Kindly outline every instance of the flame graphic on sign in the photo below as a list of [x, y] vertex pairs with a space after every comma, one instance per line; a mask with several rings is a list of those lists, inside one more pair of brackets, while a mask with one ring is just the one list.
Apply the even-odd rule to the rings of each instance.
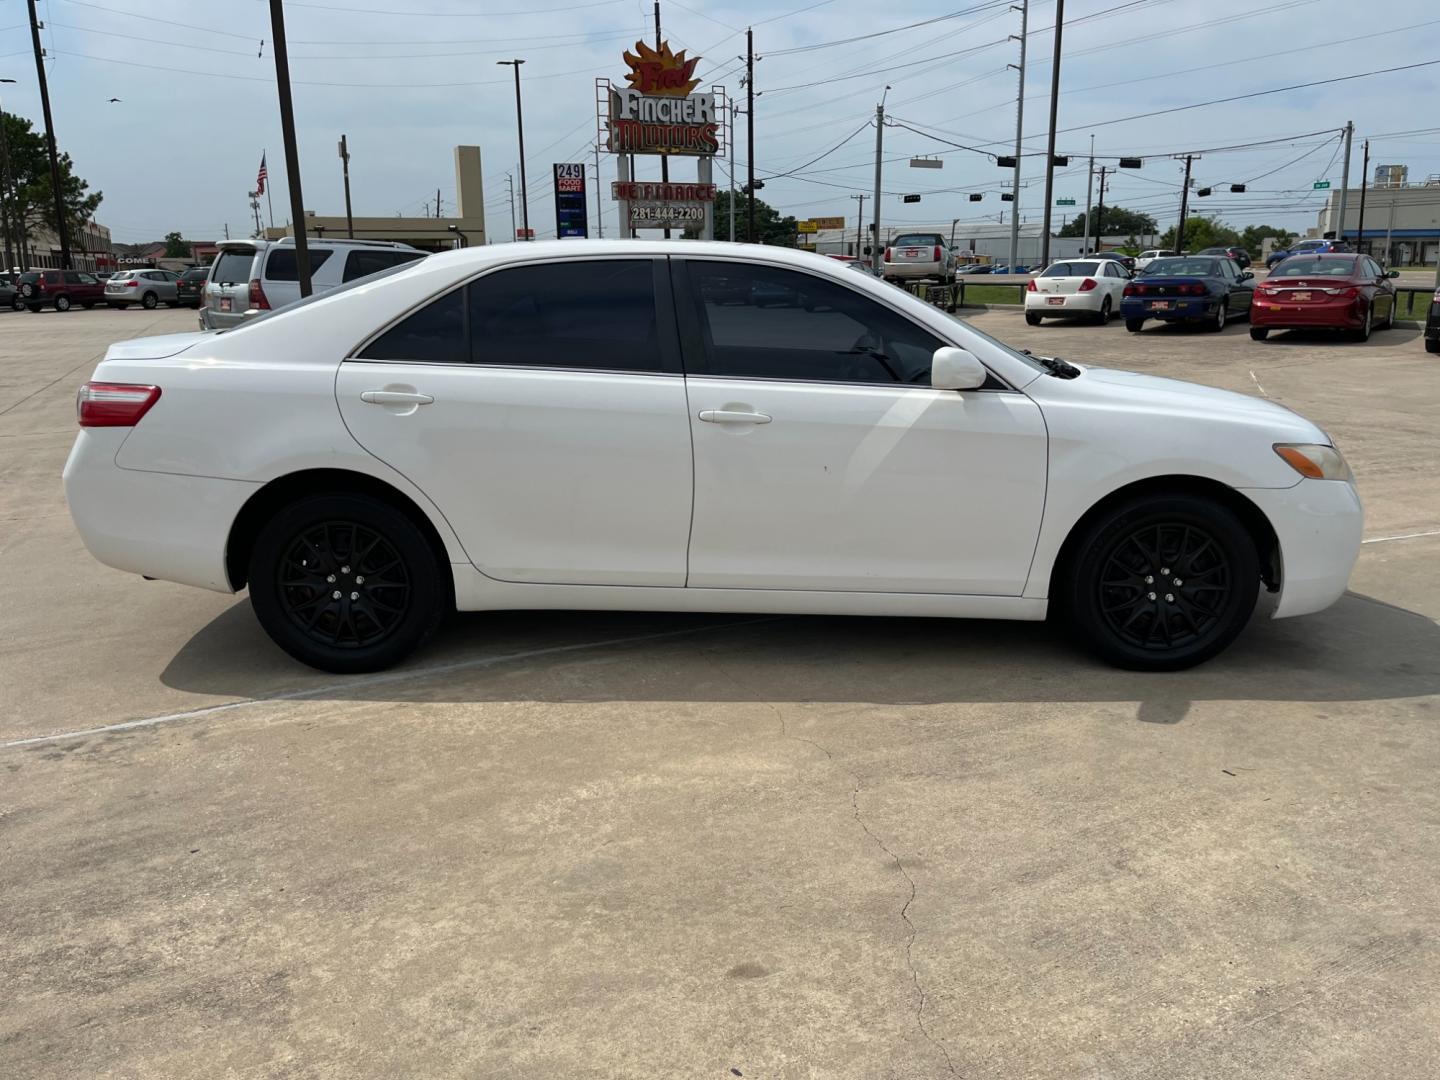
[[625, 51], [623, 58], [632, 71], [627, 77], [632, 88], [642, 93], [684, 97], [693, 92], [701, 81], [692, 77], [700, 57], [688, 59], [683, 48], [678, 54], [671, 51], [668, 41], [662, 41], [658, 50], [641, 41], [636, 41], [635, 53]]

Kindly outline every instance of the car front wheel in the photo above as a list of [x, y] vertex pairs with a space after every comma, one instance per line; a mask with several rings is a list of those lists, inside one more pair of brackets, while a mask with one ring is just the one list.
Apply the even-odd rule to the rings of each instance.
[[66, 312], [70, 310], [71, 306], [71, 302], [68, 297], [63, 295], [56, 298], [54, 302], [55, 309], [59, 312]]
[[249, 563], [249, 584], [252, 606], [263, 628], [282, 649], [309, 666], [336, 673], [359, 673], [384, 669], [402, 660], [433, 633], [450, 603], [444, 565], [420, 528], [408, 516], [385, 502], [363, 495], [335, 494], [306, 497], [282, 509], [259, 531]]
[[1080, 641], [1109, 662], [1129, 669], [1158, 671], [1187, 668], [1219, 654], [1241, 632], [1254, 610], [1260, 581], [1259, 559], [1253, 540], [1235, 514], [1219, 503], [1196, 495], [1146, 496], [1120, 505], [1096, 517], [1077, 538], [1069, 570], [1057, 597]]

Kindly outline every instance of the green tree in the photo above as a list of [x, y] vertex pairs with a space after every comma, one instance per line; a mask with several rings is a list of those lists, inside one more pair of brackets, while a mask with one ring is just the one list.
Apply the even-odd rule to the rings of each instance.
[[1282, 227], [1259, 225], [1246, 227], [1241, 234], [1240, 244], [1254, 257], [1261, 253], [1263, 240], [1274, 236], [1276, 248], [1287, 248], [1296, 238], [1296, 234]]
[[183, 238], [181, 232], [173, 231], [166, 234], [164, 241], [166, 246], [165, 251], [165, 258], [187, 258], [190, 254], [190, 245]]
[[[1117, 206], [1106, 205], [1098, 219], [1101, 226], [1100, 235], [1116, 235], [1137, 236], [1154, 233], [1157, 227], [1155, 219], [1151, 215]], [[1067, 223], [1057, 235], [1063, 237], [1082, 237], [1086, 235], [1087, 215], [1082, 212]]]
[[[3, 118], [9, 161], [8, 175], [2, 178], [11, 234], [22, 249], [29, 249], [34, 232], [43, 228], [55, 233], [57, 226], [54, 199], [45, 140], [28, 119], [6, 112]], [[59, 160], [63, 212], [72, 238], [78, 236], [83, 225], [93, 217], [103, 198], [102, 192], [90, 192], [88, 183], [74, 173], [72, 160], [68, 154], [60, 153]], [[28, 259], [17, 256], [18, 261], [28, 264]]]
[[[1220, 220], [1198, 217], [1191, 217], [1186, 220], [1184, 243], [1184, 251], [1193, 252], [1212, 247], [1241, 245], [1240, 234]], [[1163, 249], [1176, 250], [1176, 229], [1172, 226], [1160, 239], [1158, 246]]]
[[[796, 218], [782, 215], [758, 196], [755, 202], [757, 235], [760, 242], [772, 246], [796, 247]], [[729, 190], [720, 190], [714, 205], [714, 233], [717, 239], [728, 239], [730, 195]], [[742, 192], [736, 191], [735, 237], [738, 242], [749, 242], [748, 225], [748, 211], [749, 197]], [[701, 233], [698, 225], [689, 225], [683, 233], [686, 239], [697, 239]]]

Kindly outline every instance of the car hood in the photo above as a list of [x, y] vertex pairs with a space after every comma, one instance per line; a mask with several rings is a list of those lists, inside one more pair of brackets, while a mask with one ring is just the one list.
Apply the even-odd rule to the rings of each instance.
[[112, 344], [108, 349], [104, 359], [110, 360], [163, 359], [183, 352], [199, 342], [213, 336], [214, 332], [206, 331], [154, 336], [130, 339]]

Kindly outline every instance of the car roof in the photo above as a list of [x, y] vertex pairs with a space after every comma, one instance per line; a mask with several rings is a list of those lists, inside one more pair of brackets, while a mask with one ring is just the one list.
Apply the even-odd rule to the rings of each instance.
[[1358, 253], [1352, 252], [1318, 251], [1312, 254], [1308, 254], [1304, 257], [1332, 260], [1353, 260], [1363, 257]]

